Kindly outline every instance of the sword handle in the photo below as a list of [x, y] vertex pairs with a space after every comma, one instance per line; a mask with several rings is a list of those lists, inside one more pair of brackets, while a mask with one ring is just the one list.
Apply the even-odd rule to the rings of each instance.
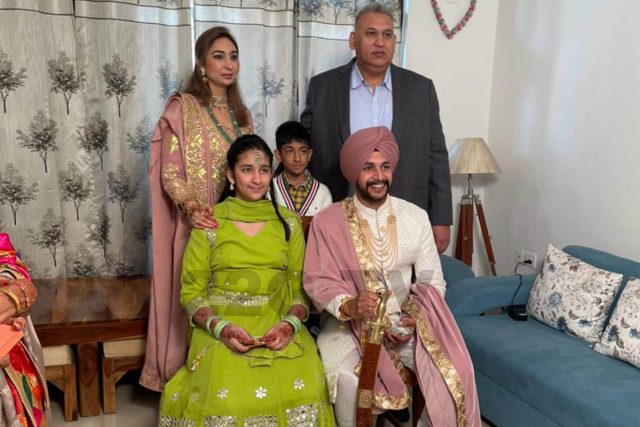
[[388, 289], [381, 288], [376, 291], [376, 293], [378, 296], [378, 301], [376, 309], [376, 317], [375, 321], [370, 323], [369, 325], [371, 329], [370, 330], [367, 337], [367, 341], [376, 344], [381, 344], [384, 331], [384, 317], [386, 313], [386, 305], [388, 300], [389, 294]]

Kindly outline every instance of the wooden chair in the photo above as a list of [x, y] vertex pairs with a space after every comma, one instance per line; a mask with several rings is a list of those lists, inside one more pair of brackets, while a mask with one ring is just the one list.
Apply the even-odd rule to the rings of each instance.
[[43, 347], [46, 380], [62, 391], [64, 395], [64, 417], [66, 421], [74, 421], [78, 419], [78, 402], [76, 382], [76, 366], [74, 362], [74, 355], [70, 345], [61, 345], [57, 346]]
[[[407, 369], [408, 374], [408, 378], [406, 382], [407, 388], [412, 389], [413, 393], [411, 416], [411, 426], [416, 427], [425, 408], [425, 401], [420, 389], [417, 377], [415, 375], [411, 370]], [[377, 427], [384, 427], [387, 421], [395, 427], [402, 427], [405, 425], [400, 422], [388, 412], [386, 412], [379, 415], [376, 423]]]
[[313, 216], [302, 216], [301, 219], [305, 241], [307, 240], [311, 222], [313, 218]]
[[103, 412], [107, 414], [116, 412], [116, 384], [129, 370], [142, 369], [144, 362], [146, 346], [146, 339], [129, 339], [131, 340], [112, 341], [103, 343], [102, 375], [103, 407]]

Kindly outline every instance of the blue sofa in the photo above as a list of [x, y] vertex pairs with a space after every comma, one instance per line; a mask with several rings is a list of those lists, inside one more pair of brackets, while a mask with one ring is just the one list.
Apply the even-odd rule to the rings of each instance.
[[475, 275], [471, 268], [458, 259], [446, 255], [440, 254], [440, 260], [444, 278], [448, 287], [451, 287], [464, 280], [475, 277]]
[[[518, 276], [472, 278], [460, 281], [447, 289], [446, 299], [457, 321], [473, 361], [482, 416], [500, 427], [517, 426], [521, 427], [562, 426], [588, 427], [625, 426], [640, 426], [640, 370], [626, 363], [593, 351], [589, 343], [556, 330], [531, 318], [525, 322], [512, 320], [508, 315], [482, 315], [485, 311], [509, 305], [519, 283]], [[586, 247], [568, 246], [564, 251], [594, 266], [624, 274], [623, 287], [629, 277], [640, 277], [640, 263]], [[536, 275], [522, 276], [522, 284], [513, 304], [526, 304]]]

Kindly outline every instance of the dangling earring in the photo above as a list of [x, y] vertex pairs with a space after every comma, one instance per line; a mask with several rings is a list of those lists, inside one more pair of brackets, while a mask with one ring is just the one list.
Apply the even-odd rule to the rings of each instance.
[[205, 85], [207, 82], [206, 71], [204, 67], [200, 67], [200, 72], [202, 79], [202, 81]]
[[231, 181], [230, 184], [230, 191], [234, 191], [234, 181]]

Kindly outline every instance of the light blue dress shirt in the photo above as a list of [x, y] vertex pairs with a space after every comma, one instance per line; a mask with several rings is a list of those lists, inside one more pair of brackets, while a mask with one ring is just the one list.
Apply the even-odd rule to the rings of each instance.
[[390, 67], [388, 68], [382, 83], [373, 89], [366, 84], [355, 62], [351, 73], [350, 96], [350, 130], [352, 134], [359, 130], [366, 128], [380, 126], [386, 126], [390, 131], [392, 127], [393, 111], [392, 86]]

